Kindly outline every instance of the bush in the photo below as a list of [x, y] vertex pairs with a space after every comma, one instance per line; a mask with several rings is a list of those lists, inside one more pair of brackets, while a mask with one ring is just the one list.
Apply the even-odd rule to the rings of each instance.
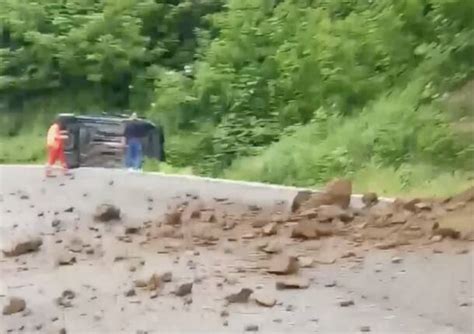
[[330, 116], [325, 120], [320, 119], [302, 127], [293, 134], [272, 145], [259, 156], [237, 160], [223, 175], [228, 178], [253, 180], [302, 186], [309, 186], [322, 184], [334, 177], [352, 176], [371, 165], [398, 170], [404, 165], [414, 163], [430, 164], [446, 170], [463, 169], [472, 169], [472, 143], [461, 141], [444, 120], [441, 113], [434, 104], [419, 106], [419, 95], [424, 86], [419, 83], [412, 83], [405, 89], [383, 97], [363, 109], [358, 116], [342, 118], [338, 116]]

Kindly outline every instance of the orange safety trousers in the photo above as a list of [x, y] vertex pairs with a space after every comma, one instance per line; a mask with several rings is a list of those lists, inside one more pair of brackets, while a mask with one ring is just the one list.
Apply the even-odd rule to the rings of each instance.
[[50, 146], [48, 148], [48, 165], [54, 165], [58, 160], [63, 168], [67, 168], [66, 160], [63, 147], [62, 145], [56, 147]]
[[47, 135], [48, 162], [48, 165], [51, 166], [55, 164], [58, 160], [60, 162], [62, 167], [66, 169], [67, 167], [66, 160], [64, 152], [64, 148], [60, 130], [59, 125], [55, 123], [49, 129]]

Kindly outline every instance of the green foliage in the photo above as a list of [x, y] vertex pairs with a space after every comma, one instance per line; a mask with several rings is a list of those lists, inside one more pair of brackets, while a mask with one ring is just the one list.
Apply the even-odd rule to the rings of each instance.
[[20, 164], [44, 163], [46, 158], [45, 139], [44, 134], [37, 132], [22, 132], [19, 136], [2, 138], [0, 146], [0, 163], [22, 163]]
[[[369, 103], [408, 82], [421, 78], [424, 86], [412, 100], [411, 110], [439, 97], [440, 93], [472, 75], [473, 69], [470, 53], [473, 47], [472, 24], [456, 6], [469, 10], [472, 5], [459, 0], [450, 1], [451, 6], [442, 1], [409, 0], [403, 1], [289, 1], [229, 0], [225, 10], [211, 16], [212, 27], [219, 32], [214, 39], [204, 38], [200, 56], [193, 66], [193, 80], [179, 81], [173, 86], [158, 87], [156, 91], [160, 114], [166, 110], [168, 120], [173, 122], [172, 130], [194, 128], [201, 122], [212, 122], [216, 125], [208, 151], [202, 152], [205, 158], [193, 161], [193, 166], [205, 174], [217, 175], [237, 158], [258, 154], [265, 147], [281, 138], [292, 128], [316, 121], [317, 110], [324, 110], [325, 117], [331, 117], [340, 122], [339, 117], [358, 114]], [[393, 140], [383, 128], [379, 130], [377, 152], [387, 164], [399, 165], [409, 159], [405, 147], [413, 144], [416, 128], [410, 134]], [[339, 173], [349, 172], [343, 166], [348, 158], [346, 149], [340, 148], [324, 157], [332, 168], [336, 165]], [[424, 137], [437, 143], [436, 151], [453, 143], [438, 137], [433, 127]], [[414, 115], [397, 115], [394, 111], [392, 122], [399, 122], [403, 130]], [[448, 125], [442, 120], [438, 120], [439, 132]], [[320, 176], [326, 175], [324, 166], [318, 165]], [[432, 156], [434, 151], [429, 147], [426, 154]], [[421, 113], [428, 118], [432, 117], [428, 111]], [[280, 165], [289, 159], [281, 156]], [[394, 100], [391, 107], [396, 108], [398, 103]], [[314, 177], [309, 177], [305, 182], [311, 182]]]
[[148, 91], [153, 90], [153, 83], [156, 78], [154, 70], [157, 64], [181, 69], [185, 64], [192, 63], [196, 46], [195, 29], [202, 25], [201, 16], [218, 9], [220, 1], [202, 1], [198, 3], [188, 0], [182, 1], [154, 0], [102, 0], [98, 1], [86, 0], [69, 0], [65, 1], [47, 0], [36, 2], [24, 0], [0, 0], [0, 95], [12, 94], [16, 96], [41, 92], [62, 87], [73, 89], [88, 87], [92, 90], [101, 90], [103, 108], [146, 108], [150, 105], [141, 99], [149, 97]]
[[372, 191], [377, 191], [377, 194], [391, 196], [424, 196], [428, 197], [437, 196], [449, 196], [459, 193], [469, 187], [474, 186], [474, 175], [472, 172], [458, 171], [447, 171], [441, 170], [429, 164], [409, 164], [403, 165], [399, 168], [385, 167], [378, 166], [374, 164], [370, 164], [353, 175], [354, 187], [355, 191], [361, 193]]
[[321, 184], [334, 177], [342, 175], [351, 176], [370, 165], [399, 170], [406, 164], [417, 163], [433, 165], [443, 170], [472, 170], [474, 147], [471, 141], [463, 142], [443, 121], [443, 115], [434, 105], [418, 107], [418, 98], [424, 86], [415, 82], [402, 91], [381, 98], [363, 109], [357, 116], [342, 118], [338, 116], [331, 116], [325, 121], [319, 120], [301, 127], [293, 134], [272, 145], [260, 156], [237, 161], [225, 174], [226, 177], [296, 185], [314, 185]]

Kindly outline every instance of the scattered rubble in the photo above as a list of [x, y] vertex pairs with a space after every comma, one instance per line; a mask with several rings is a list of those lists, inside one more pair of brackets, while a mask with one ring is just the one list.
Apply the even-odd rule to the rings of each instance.
[[[149, 300], [165, 294], [166, 283], [173, 282], [173, 274], [169, 271], [139, 278], [148, 267], [137, 270], [142, 266], [136, 256], [137, 247], [150, 248], [155, 253], [171, 253], [171, 259], [178, 257], [177, 264], [182, 251], [188, 250], [180, 265], [191, 259], [187, 266], [194, 279], [192, 283], [188, 275], [184, 284], [177, 284], [172, 294], [182, 298], [174, 307], [180, 307], [181, 301], [186, 307], [193, 302], [192, 293], [193, 283], [199, 283], [213, 274], [205, 270], [204, 262], [211, 250], [218, 249], [229, 255], [225, 259], [237, 262], [231, 265], [229, 274], [215, 268], [222, 268], [223, 263], [213, 262], [218, 280], [219, 294], [215, 300], [221, 300], [228, 288], [249, 273], [268, 273], [281, 276], [276, 277], [275, 288], [279, 290], [288, 289], [307, 289], [314, 278], [316, 284], [322, 284], [326, 287], [336, 287], [336, 281], [324, 284], [317, 275], [310, 279], [300, 276], [299, 268], [309, 268], [316, 264], [333, 264], [339, 256], [352, 259], [340, 262], [343, 267], [361, 261], [363, 252], [372, 248], [389, 249], [405, 245], [431, 244], [428, 240], [435, 241], [464, 238], [464, 231], [443, 225], [443, 216], [464, 209], [472, 203], [460, 202], [453, 197], [445, 202], [425, 199], [418, 199], [390, 204], [379, 203], [376, 193], [365, 194], [362, 198], [365, 207], [360, 209], [348, 208], [352, 187], [348, 180], [336, 180], [327, 186], [323, 193], [299, 192], [293, 203], [293, 213], [278, 212], [278, 221], [258, 206], [249, 207], [250, 212], [239, 216], [204, 207], [197, 209], [185, 204], [169, 212], [163, 221], [156, 220], [149, 214], [148, 221], [142, 225], [132, 225], [123, 218], [124, 225], [104, 225], [94, 224], [92, 231], [103, 233], [104, 239], [100, 243], [117, 242], [112, 234], [118, 231], [125, 233], [117, 238], [121, 241], [134, 244], [119, 244], [130, 257], [121, 255], [114, 258], [114, 262], [126, 260], [125, 264], [113, 264], [114, 270], [129, 269], [119, 291], [133, 284], [124, 294], [129, 298], [126, 303], [161, 303]], [[79, 259], [82, 265], [90, 265], [97, 256], [87, 257], [79, 253], [94, 254], [94, 248], [76, 236], [64, 247], [53, 242], [59, 237], [66, 241], [65, 231], [73, 224], [61, 224], [61, 212], [50, 225], [56, 229], [54, 237], [44, 237], [54, 249], [59, 266], [72, 265]], [[253, 286], [256, 290], [245, 288], [224, 298], [227, 303], [247, 303], [250, 298], [258, 305], [271, 308], [278, 304], [272, 292], [264, 291], [266, 285], [260, 282]], [[121, 219], [120, 209], [108, 204], [99, 205], [94, 216], [95, 220], [104, 222]], [[39, 250], [42, 239], [33, 239], [23, 243], [19, 243], [11, 250], [2, 252], [7, 256], [15, 256]], [[70, 308], [76, 296], [72, 290], [65, 290], [55, 303], [64, 308]], [[316, 240], [334, 233], [347, 241], [336, 245], [332, 242], [340, 239]], [[327, 244], [334, 247], [333, 257], [328, 258], [318, 249], [324, 250]], [[453, 240], [446, 240], [437, 248], [429, 247], [436, 253], [450, 248], [445, 248]], [[344, 300], [337, 303], [341, 307], [354, 306], [354, 300]], [[393, 256], [390, 263], [398, 264], [404, 262], [401, 257]], [[98, 293], [92, 296], [84, 294], [84, 301], [100, 298]], [[244, 327], [246, 331], [260, 330], [256, 324]], [[20, 268], [28, 267], [26, 262], [16, 259]], [[360, 326], [360, 332], [370, 332], [370, 326]], [[89, 231], [85, 226], [90, 241], [96, 233]], [[229, 317], [229, 311], [223, 310], [220, 317]], [[194, 250], [197, 244], [211, 247]], [[455, 254], [464, 254], [470, 251], [464, 248]], [[288, 304], [287, 311], [294, 311], [294, 307]], [[69, 207], [66, 212], [75, 212], [74, 207]], [[279, 255], [283, 252], [299, 256]], [[206, 289], [207, 285], [203, 284], [196, 287]], [[309, 270], [300, 270], [304, 274], [310, 274]], [[228, 325], [227, 320], [222, 318], [224, 326]], [[249, 250], [242, 257], [242, 249]], [[235, 241], [231, 249], [229, 240]], [[286, 304], [278, 303], [283, 309]], [[141, 243], [146, 238], [148, 244]], [[61, 271], [68, 270], [64, 268], [56, 269]], [[102, 317], [94, 316], [98, 321]], [[44, 247], [49, 252], [51, 248]]]
[[442, 238], [446, 238], [446, 237], [454, 239], [459, 239], [460, 237], [460, 232], [455, 230], [455, 229], [447, 227], [439, 227], [439, 223], [435, 223], [433, 226], [432, 231], [432, 235], [435, 236], [441, 236]]

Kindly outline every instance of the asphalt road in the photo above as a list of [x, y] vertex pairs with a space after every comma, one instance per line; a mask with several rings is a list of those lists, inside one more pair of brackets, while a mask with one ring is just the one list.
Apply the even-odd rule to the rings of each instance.
[[[39, 252], [13, 258], [0, 258], [0, 305], [6, 303], [8, 297], [13, 295], [25, 298], [29, 312], [0, 317], [0, 331], [16, 333], [57, 333], [60, 328], [66, 328], [68, 333], [136, 333], [140, 330], [150, 333], [242, 333], [248, 324], [258, 325], [260, 333], [357, 333], [366, 325], [374, 333], [473, 333], [473, 327], [473, 270], [472, 243], [439, 243], [436, 255], [431, 248], [380, 251], [368, 248], [356, 259], [337, 260], [334, 264], [302, 269], [301, 275], [311, 280], [310, 288], [303, 290], [275, 290], [275, 277], [258, 271], [260, 259], [243, 242], [231, 243], [222, 240], [216, 247], [197, 247], [187, 250], [180, 246], [158, 253], [169, 240], [143, 246], [139, 242], [119, 243], [115, 237], [122, 226], [103, 227], [99, 232], [90, 232], [95, 206], [105, 202], [117, 205], [124, 214], [124, 221], [137, 223], [162, 217], [169, 206], [195, 194], [210, 204], [216, 198], [234, 202], [226, 208], [231, 213], [247, 210], [248, 205], [257, 205], [268, 211], [287, 210], [297, 190], [292, 188], [272, 187], [180, 177], [139, 174], [116, 170], [85, 169], [75, 171], [74, 178], [65, 177], [43, 180], [41, 169], [32, 167], [1, 167], [0, 171], [0, 247], [6, 247], [12, 242], [27, 235], [43, 235], [44, 244]], [[133, 280], [168, 270], [173, 272], [173, 280], [156, 299], [150, 299], [148, 293], [139, 291], [135, 297], [125, 297], [123, 293], [133, 285]], [[78, 236], [99, 249], [93, 256], [78, 254], [78, 263], [72, 266], [56, 267], [55, 262], [58, 251], [67, 240]], [[278, 300], [274, 308], [265, 308], [252, 303], [225, 306], [223, 297], [244, 287], [266, 292]], [[350, 247], [346, 240], [331, 238], [317, 243], [317, 247], [306, 247], [304, 256], [333, 257]], [[181, 299], [169, 293], [175, 285], [194, 280], [191, 305]], [[53, 301], [65, 289], [72, 289], [77, 295], [71, 308], [61, 309]], [[61, 233], [55, 233], [50, 223], [59, 216], [65, 226]], [[128, 268], [135, 258], [145, 259], [145, 265], [132, 273]], [[354, 306], [342, 307], [338, 304], [343, 300], [353, 300]], [[119, 254], [132, 258], [119, 262], [112, 261]], [[227, 309], [230, 317], [222, 318], [220, 312]], [[401, 263], [391, 263], [394, 256], [401, 257]], [[75, 208], [71, 214], [63, 211], [71, 206]]]

